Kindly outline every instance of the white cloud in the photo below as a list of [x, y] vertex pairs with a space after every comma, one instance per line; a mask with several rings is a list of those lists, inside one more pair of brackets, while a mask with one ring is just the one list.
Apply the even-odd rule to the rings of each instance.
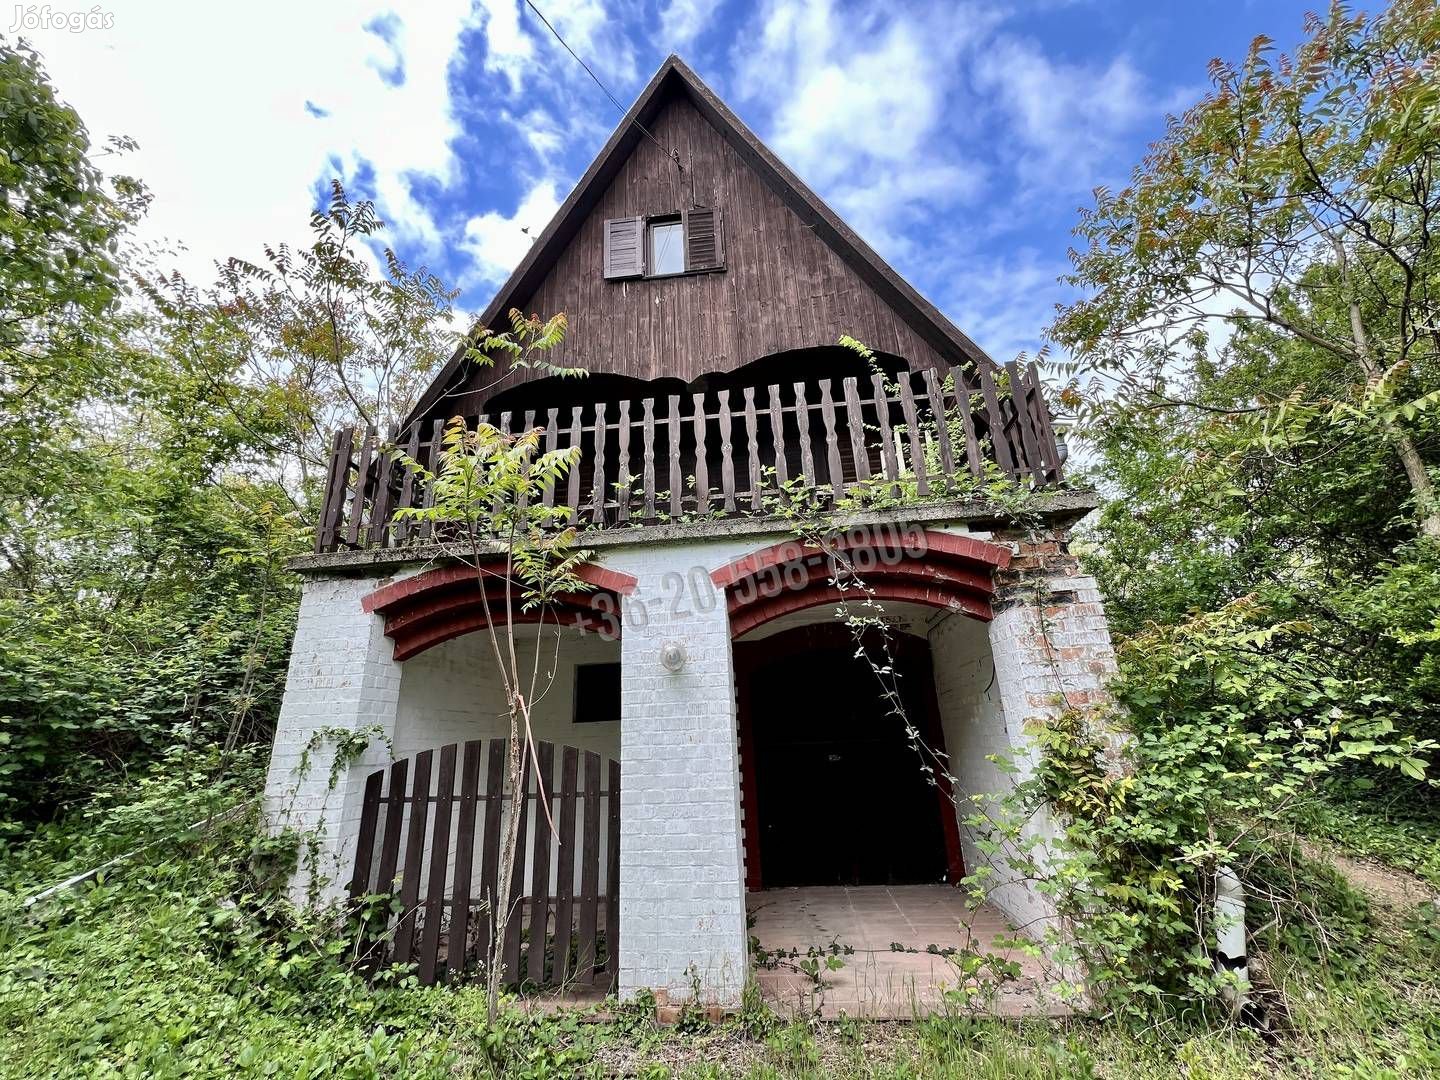
[[709, 16], [718, 5], [711, 0], [670, 0], [660, 11], [660, 36], [662, 44], [668, 49], [678, 52], [687, 49], [706, 28]]
[[973, 198], [983, 185], [984, 169], [976, 159], [965, 156], [953, 140], [938, 138], [961, 101], [957, 61], [965, 46], [993, 20], [965, 7], [933, 8], [919, 13], [839, 10], [832, 0], [772, 0], [760, 15], [758, 32], [746, 35], [734, 54], [741, 95], [771, 109], [770, 144], [804, 178], [819, 189], [866, 238], [893, 257], [908, 249], [898, 229], [924, 205], [931, 211]]
[[[505, 74], [512, 96], [519, 96], [533, 79], [567, 83], [590, 79], [522, 0], [477, 0], [484, 13], [487, 41], [486, 70]], [[626, 84], [635, 78], [635, 54], [621, 19], [612, 15], [601, 0], [544, 0], [540, 7], [555, 30], [577, 54], [605, 79]], [[536, 55], [545, 57], [545, 63], [536, 63]]]
[[189, 248], [171, 260], [192, 277], [208, 281], [213, 261], [232, 255], [257, 256], [261, 242], [303, 242], [315, 184], [331, 175], [337, 162], [348, 177], [372, 172], [380, 210], [396, 236], [431, 249], [440, 241], [435, 223], [413, 195], [412, 180], [422, 177], [448, 184], [458, 169], [449, 143], [457, 131], [446, 76], [461, 32], [473, 17], [467, 0], [449, 0], [405, 7], [403, 16], [387, 18], [384, 36], [364, 27], [390, 12], [386, 5], [259, 0], [243, 7], [192, 4], [181, 8], [116, 0], [112, 29], [36, 34], [34, 40], [61, 95], [80, 112], [97, 142], [112, 133], [133, 136], [141, 147], [116, 167], [144, 178], [156, 196], [141, 239], [183, 241]]
[[501, 283], [518, 264], [558, 209], [560, 201], [553, 180], [542, 180], [530, 189], [511, 216], [491, 211], [470, 218], [466, 223], [461, 246], [473, 257], [473, 267], [463, 286]]
[[1035, 42], [1004, 36], [991, 43], [975, 58], [974, 84], [982, 94], [991, 95], [1005, 118], [1005, 127], [1022, 145], [1021, 172], [1032, 183], [1083, 189], [1091, 186], [1120, 134], [1155, 115], [1160, 106], [1150, 98], [1145, 81], [1127, 57], [1120, 55], [1103, 68], [1066, 64], [1049, 59]]
[[998, 254], [981, 254], [973, 250], [946, 263], [941, 278], [951, 284], [935, 299], [957, 325], [980, 344], [998, 361], [1004, 362], [1025, 351], [1032, 359], [1043, 342], [1043, 331], [1055, 315], [1055, 305], [1070, 298], [1072, 292], [1058, 280], [1069, 268], [1063, 256], [1049, 257], [1029, 247], [1020, 247]]
[[486, 54], [484, 65], [487, 71], [503, 73], [508, 80], [512, 94], [518, 94], [522, 90], [524, 76], [534, 55], [533, 41], [520, 29], [520, 6], [513, 0], [480, 0], [486, 34]]

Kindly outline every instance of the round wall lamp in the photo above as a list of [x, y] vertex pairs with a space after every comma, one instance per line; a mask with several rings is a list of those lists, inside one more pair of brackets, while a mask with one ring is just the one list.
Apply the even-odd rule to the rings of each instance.
[[678, 673], [684, 668], [687, 658], [686, 650], [681, 642], [671, 640], [663, 643], [659, 651], [659, 659], [663, 668], [672, 673]]

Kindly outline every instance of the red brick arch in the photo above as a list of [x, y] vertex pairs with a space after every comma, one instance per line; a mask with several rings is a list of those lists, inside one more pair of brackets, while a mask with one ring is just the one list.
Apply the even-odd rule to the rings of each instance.
[[543, 611], [522, 611], [518, 590], [512, 590], [501, 559], [482, 565], [483, 595], [473, 566], [457, 565], [442, 567], [384, 586], [362, 599], [363, 610], [383, 616], [386, 634], [395, 642], [394, 658], [402, 661], [452, 638], [484, 628], [491, 623], [568, 625], [618, 640], [621, 630], [619, 597], [635, 590], [634, 577], [590, 563], [577, 568], [577, 576], [595, 587], [592, 591], [560, 594], [554, 605]]
[[857, 568], [866, 590], [840, 588], [834, 581], [833, 556], [824, 549], [793, 540], [763, 548], [734, 561], [711, 574], [712, 581], [726, 591], [732, 638], [738, 639], [762, 625], [794, 611], [871, 596], [879, 600], [902, 601], [958, 612], [986, 621], [992, 618], [993, 574], [1010, 563], [1010, 548], [971, 537], [915, 528], [876, 527], [854, 530], [833, 543]]

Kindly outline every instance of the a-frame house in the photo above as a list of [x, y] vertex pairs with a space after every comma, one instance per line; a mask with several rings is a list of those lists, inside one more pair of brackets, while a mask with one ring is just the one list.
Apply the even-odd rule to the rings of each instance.
[[[511, 873], [517, 897], [503, 953], [508, 982], [583, 984], [735, 1006], [750, 972], [747, 896], [789, 933], [785, 904], [846, 904], [874, 889], [950, 916], [968, 909], [958, 879], [990, 859], [965, 825], [972, 798], [1011, 784], [990, 758], [1023, 750], [1027, 718], [1098, 696], [1113, 662], [1098, 591], [1066, 549], [1067, 528], [1095, 502], [1062, 482], [1063, 454], [1035, 367], [996, 363], [867, 246], [675, 56], [661, 67], [482, 318], [502, 330], [511, 310], [569, 317], [569, 333], [549, 361], [589, 372], [579, 380], [476, 364], [457, 352], [396, 433], [337, 432], [314, 554], [295, 561], [306, 582], [266, 797], [273, 825], [312, 834], [295, 895], [327, 898], [395, 891], [400, 902], [388, 953], [429, 979], [470, 977], [485, 960], [498, 874]], [[543, 673], [522, 849], [514, 867], [496, 865], [506, 708], [479, 632], [505, 611], [503, 574], [490, 574], [485, 596], [453, 546], [395, 512], [428, 498], [423, 481], [398, 466], [391, 442], [428, 467], [440, 461], [443, 426], [455, 416], [515, 433], [540, 429], [544, 449], [579, 447], [579, 465], [543, 496], [582, 525], [590, 590], [538, 611], [513, 611], [518, 647]], [[997, 860], [986, 918], [1030, 925], [1047, 914], [1043, 900]], [[984, 493], [997, 477], [1032, 492], [1033, 523], [1020, 531]], [[371, 735], [366, 751], [331, 770], [335, 731]], [[858, 645], [884, 649], [895, 693], [885, 698]], [[803, 490], [813, 509], [802, 540], [780, 512]], [[865, 632], [836, 616], [862, 602], [875, 621]], [[873, 356], [837, 344], [844, 335], [865, 343]]]

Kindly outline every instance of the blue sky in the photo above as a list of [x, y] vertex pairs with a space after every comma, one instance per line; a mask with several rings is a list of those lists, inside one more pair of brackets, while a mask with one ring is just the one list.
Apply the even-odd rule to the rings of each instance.
[[[1120, 185], [1166, 120], [1205, 92], [1210, 58], [1240, 59], [1253, 35], [1264, 32], [1285, 48], [1300, 38], [1306, 3], [1196, 0], [1186, 3], [1087, 0], [957, 4], [845, 3], [835, 0], [537, 0], [540, 7], [627, 107], [669, 51], [679, 52], [757, 133], [926, 295], [999, 360], [1036, 347], [1063, 288], [1071, 227], [1096, 184]], [[243, 9], [137, 2], [115, 2], [112, 30], [34, 34], [62, 94], [80, 109], [95, 135], [132, 134], [142, 147], [124, 166], [149, 181], [157, 198], [143, 238], [195, 278], [227, 254], [253, 255], [259, 240], [302, 242], [306, 203], [335, 175], [378, 202], [398, 252], [462, 287], [465, 308], [481, 309], [618, 122], [619, 112], [523, 4], [507, 0], [436, 0], [422, 4], [260, 2]]]

